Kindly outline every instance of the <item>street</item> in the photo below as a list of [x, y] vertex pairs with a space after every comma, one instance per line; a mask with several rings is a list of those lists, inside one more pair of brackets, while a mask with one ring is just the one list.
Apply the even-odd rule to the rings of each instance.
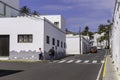
[[99, 75], [99, 73], [101, 66], [104, 62], [105, 50], [99, 50], [98, 53], [79, 55], [73, 56], [69, 56], [65, 58], [60, 60], [56, 60], [52, 63], [47, 62], [43, 63], [35, 62], [35, 63], [13, 62], [0, 62], [0, 80], [96, 80]]

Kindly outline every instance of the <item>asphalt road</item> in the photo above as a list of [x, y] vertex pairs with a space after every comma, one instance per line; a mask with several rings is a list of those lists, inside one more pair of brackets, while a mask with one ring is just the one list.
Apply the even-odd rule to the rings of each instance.
[[31, 63], [9, 62], [0, 62], [0, 80], [96, 80], [100, 69], [103, 62], [104, 57], [105, 53], [105, 51], [101, 50], [103, 51], [98, 51], [98, 53], [96, 54], [87, 54], [79, 56], [70, 56], [66, 58], [59, 60], [58, 60], [53, 63], [35, 63]]

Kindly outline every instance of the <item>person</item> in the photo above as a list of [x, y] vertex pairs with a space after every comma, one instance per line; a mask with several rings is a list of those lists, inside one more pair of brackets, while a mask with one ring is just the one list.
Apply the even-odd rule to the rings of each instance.
[[49, 51], [50, 61], [53, 62], [55, 53], [54, 48], [53, 46]]
[[42, 51], [40, 47], [39, 49], [40, 53], [39, 54], [39, 60], [42, 60], [43, 58]]

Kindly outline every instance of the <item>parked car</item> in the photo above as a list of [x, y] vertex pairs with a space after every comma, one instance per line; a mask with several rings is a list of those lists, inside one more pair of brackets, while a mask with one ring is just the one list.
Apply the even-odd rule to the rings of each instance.
[[97, 53], [97, 48], [98, 47], [94, 46], [90, 48], [90, 53]]

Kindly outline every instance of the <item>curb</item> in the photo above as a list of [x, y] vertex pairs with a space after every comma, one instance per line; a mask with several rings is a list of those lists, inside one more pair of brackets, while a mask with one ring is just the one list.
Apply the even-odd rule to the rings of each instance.
[[0, 60], [0, 62], [16, 62], [29, 63], [37, 63], [35, 62], [43, 63], [50, 62], [47, 60], [40, 60], [36, 61], [28, 60]]
[[103, 74], [102, 76], [103, 80], [106, 74], [106, 68], [107, 60], [107, 56], [104, 61], [105, 61], [103, 69], [103, 73], [101, 74]]

